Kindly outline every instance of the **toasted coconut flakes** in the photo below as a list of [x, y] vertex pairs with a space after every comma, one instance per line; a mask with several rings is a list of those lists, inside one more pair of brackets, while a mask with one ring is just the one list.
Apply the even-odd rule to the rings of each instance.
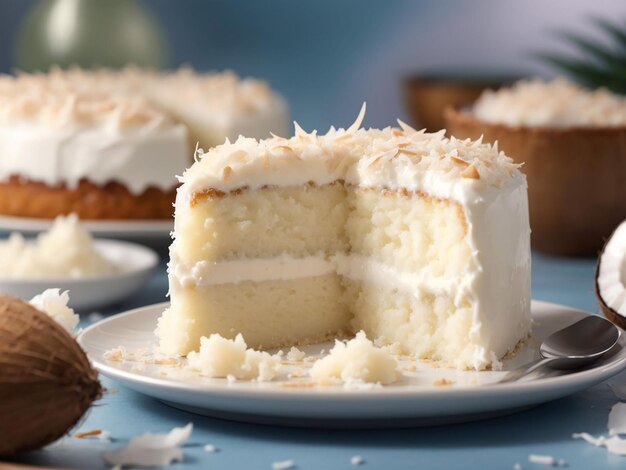
[[365, 116], [366, 110], [366, 102], [364, 102], [357, 117], [355, 121], [347, 130], [348, 133], [353, 133], [357, 131], [361, 126]]
[[148, 360], [145, 362], [149, 364], [162, 365], [176, 365], [179, 363], [178, 359], [174, 358], [162, 358], [158, 359], [154, 359]]
[[280, 145], [275, 147], [274, 148], [274, 149], [278, 149], [283, 150], [289, 152], [293, 152], [293, 148], [287, 145]]
[[410, 134], [417, 133], [418, 131], [412, 127], [401, 120], [397, 118], [397, 122], [400, 127], [405, 134]]
[[295, 136], [308, 136], [308, 133], [302, 129], [300, 125], [295, 121], [292, 123], [294, 124]]
[[282, 382], [278, 384], [283, 388], [315, 388], [313, 387], [328, 385], [327, 383], [316, 381], [318, 382]]
[[103, 356], [105, 360], [113, 362], [124, 362], [126, 355], [126, 351], [124, 347], [120, 346], [119, 347], [106, 351]]
[[446, 386], [454, 384], [454, 381], [446, 378], [437, 378], [439, 379], [435, 379], [432, 383], [433, 386]]
[[227, 181], [232, 173], [232, 169], [230, 166], [226, 166], [223, 168], [222, 175], [222, 179], [225, 181]]
[[404, 368], [405, 371], [408, 371], [413, 372], [417, 370], [415, 363]]
[[186, 442], [190, 436], [193, 429], [192, 423], [188, 423], [185, 427], [172, 429], [168, 434], [155, 434], [147, 433], [132, 439], [127, 446], [117, 451], [104, 453], [102, 455], [103, 459], [110, 465], [125, 466], [153, 467], [170, 465], [173, 462], [179, 462], [183, 460], [183, 453], [180, 446]]
[[98, 436], [102, 433], [102, 429], [92, 429], [94, 430], [80, 432], [76, 432], [74, 435], [75, 438], [82, 438], [89, 437]]
[[480, 179], [480, 175], [477, 169], [474, 165], [469, 165], [461, 174], [461, 176], [465, 178], [474, 179]]
[[291, 378], [301, 378], [308, 377], [308, 374], [301, 372], [295, 372], [288, 374], [288, 377]]
[[452, 163], [458, 164], [465, 167], [469, 165], [469, 163], [459, 158], [453, 156], [449, 158], [454, 162]]

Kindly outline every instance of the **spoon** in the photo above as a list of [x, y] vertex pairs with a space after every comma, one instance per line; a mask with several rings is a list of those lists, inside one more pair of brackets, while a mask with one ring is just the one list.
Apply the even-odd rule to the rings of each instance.
[[502, 378], [499, 383], [513, 382], [541, 367], [546, 366], [560, 370], [570, 370], [577, 369], [598, 359], [612, 348], [617, 342], [620, 336], [620, 331], [613, 323], [599, 316], [591, 315], [571, 325], [552, 334], [540, 345], [540, 358], [511, 371]]

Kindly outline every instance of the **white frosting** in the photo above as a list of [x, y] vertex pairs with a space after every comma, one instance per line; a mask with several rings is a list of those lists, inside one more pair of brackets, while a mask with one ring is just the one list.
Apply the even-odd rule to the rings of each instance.
[[177, 186], [176, 177], [190, 164], [189, 146], [199, 139], [201, 145], [211, 146], [224, 141], [225, 137], [235, 138], [241, 133], [255, 137], [267, 137], [270, 132], [287, 133], [288, 112], [284, 100], [270, 89], [267, 83], [251, 79], [241, 79], [231, 72], [199, 74], [189, 69], [159, 73], [130, 67], [120, 71], [100, 70], [93, 71], [53, 69], [49, 74], [21, 74], [16, 77], [7, 75], [0, 77], [0, 182], [15, 176], [53, 186], [65, 184], [72, 189], [84, 178], [100, 186], [113, 181], [126, 185], [133, 194], [140, 194], [151, 186], [165, 191]]
[[14, 175], [51, 186], [65, 185], [74, 189], [83, 178], [101, 186], [113, 181], [123, 184], [134, 194], [140, 194], [150, 187], [168, 191], [177, 185], [175, 175], [188, 165], [186, 129], [180, 125], [161, 129], [157, 128], [119, 129], [105, 127], [52, 129], [48, 127], [23, 123], [18, 125], [0, 127], [0, 182]]
[[[321, 185], [341, 180], [352, 185], [382, 189], [387, 188], [418, 192], [459, 202], [464, 212], [467, 225], [467, 242], [473, 255], [462, 279], [444, 281], [430, 278], [428, 273], [398, 273], [367, 260], [339, 255], [334, 260], [336, 270], [349, 277], [408, 287], [419, 285], [456, 292], [457, 306], [463, 297], [473, 299], [474, 314], [471, 336], [477, 346], [472, 365], [479, 370], [489, 364], [497, 366], [496, 360], [530, 332], [530, 237], [526, 181], [513, 162], [495, 147], [478, 141], [447, 139], [442, 133], [430, 134], [416, 131], [401, 123], [402, 129], [364, 130], [359, 128], [364, 110], [349, 129], [330, 130], [326, 135], [307, 134], [296, 125], [296, 135], [290, 139], [273, 138], [262, 141], [242, 138], [215, 148], [199, 159], [183, 176], [176, 203], [177, 218], [192, 217], [192, 201], [206, 189], [228, 192], [244, 186], [252, 190], [268, 185], [297, 186], [311, 182]], [[176, 273], [176, 246], [174, 242], [171, 269]], [[276, 268], [264, 267], [265, 271], [277, 277]], [[175, 273], [171, 278], [176, 283], [178, 278]]]
[[590, 91], [561, 78], [548, 82], [537, 79], [520, 81], [509, 87], [485, 91], [472, 107], [472, 113], [480, 120], [512, 126], [527, 126], [531, 127], [542, 126], [560, 128], [583, 126], [626, 126], [626, 99], [602, 88]]
[[335, 266], [331, 261], [322, 256], [310, 256], [298, 258], [285, 254], [281, 256], [272, 258], [248, 258], [218, 262], [200, 261], [196, 263], [190, 268], [181, 263], [173, 251], [170, 265], [174, 275], [183, 287], [236, 283], [247, 281], [260, 282], [274, 280], [287, 280], [324, 275], [335, 271]]

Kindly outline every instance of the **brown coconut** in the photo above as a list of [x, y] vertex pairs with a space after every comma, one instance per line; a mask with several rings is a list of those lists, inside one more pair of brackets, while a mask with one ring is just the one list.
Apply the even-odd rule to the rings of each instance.
[[94, 400], [101, 396], [102, 390], [95, 371], [91, 366], [84, 352], [73, 338], [56, 322], [24, 301], [6, 296], [0, 296], [0, 456], [8, 456], [42, 447], [58, 439], [76, 424]]
[[538, 127], [515, 127], [481, 121], [469, 113], [453, 108], [448, 108], [445, 114], [448, 133], [456, 137], [477, 139], [482, 136], [486, 142], [498, 142], [499, 148], [518, 163], [525, 163], [521, 169], [527, 176], [528, 182], [532, 246], [548, 254], [570, 256], [595, 255], [616, 226], [626, 217], [626, 198], [622, 195], [626, 184], [626, 127], [582, 127], [560, 128]]
[[438, 76], [413, 76], [404, 81], [404, 94], [405, 106], [415, 126], [419, 128], [426, 128], [430, 133], [445, 128], [444, 110], [450, 106], [454, 107], [473, 102], [487, 89], [496, 89], [513, 82], [514, 78], [508, 78], [488, 80], [436, 77]]

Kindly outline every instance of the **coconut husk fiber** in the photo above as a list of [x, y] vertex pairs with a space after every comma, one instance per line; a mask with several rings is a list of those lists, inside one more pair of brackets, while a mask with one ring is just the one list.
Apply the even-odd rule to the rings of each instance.
[[94, 400], [101, 396], [102, 390], [95, 371], [91, 366], [84, 352], [76, 342], [63, 328], [47, 315], [39, 311], [24, 301], [9, 296], [0, 296], [0, 456], [8, 456], [42, 447], [60, 438], [80, 419]]
[[626, 127], [574, 127], [570, 128], [514, 127], [484, 122], [461, 110], [448, 108], [445, 113], [448, 132], [456, 137], [477, 139], [482, 135], [486, 142], [498, 142], [499, 148], [518, 163], [524, 163], [521, 171], [527, 175], [533, 247], [547, 254], [569, 256], [596, 255], [606, 239], [620, 222], [626, 218], [626, 198], [622, 192], [626, 187]]

